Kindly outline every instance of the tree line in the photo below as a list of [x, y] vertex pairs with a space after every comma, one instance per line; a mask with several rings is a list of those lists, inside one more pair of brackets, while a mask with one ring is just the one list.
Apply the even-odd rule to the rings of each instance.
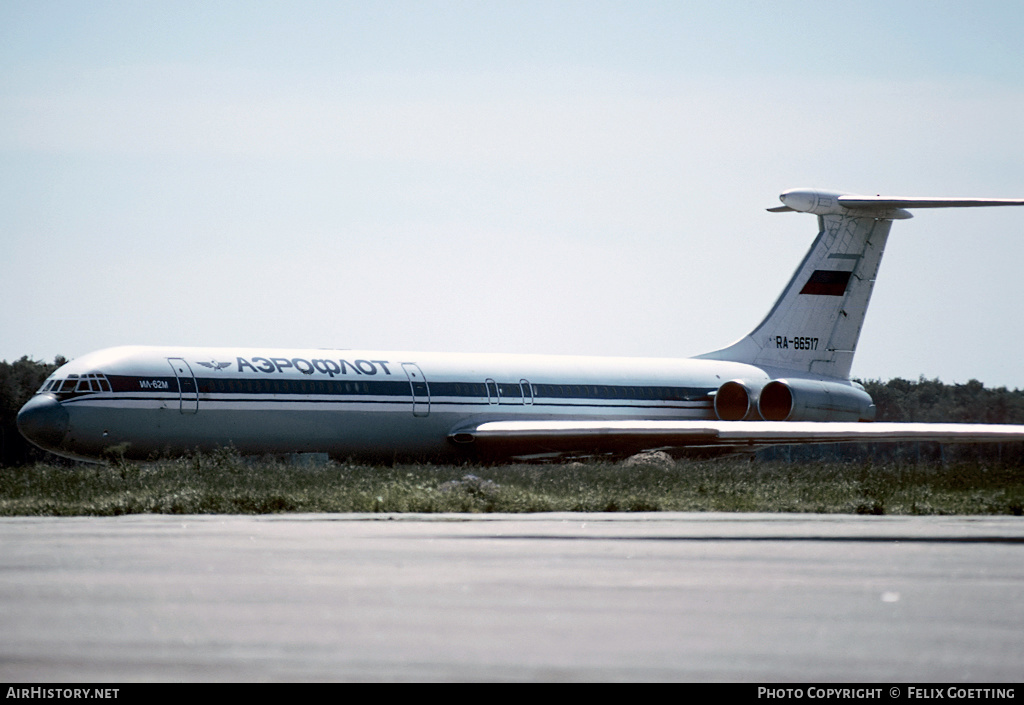
[[971, 380], [964, 384], [947, 385], [936, 379], [930, 380], [922, 378], [915, 382], [897, 378], [887, 382], [875, 381], [861, 382], [872, 397], [877, 409], [877, 420], [900, 422], [929, 422], [1015, 424], [1024, 424], [1024, 390], [1009, 390], [1004, 387], [996, 388], [987, 388], [978, 380]]
[[[877, 406], [877, 421], [991, 423], [1024, 424], [1024, 390], [986, 387], [979, 381], [971, 380], [964, 384], [946, 384], [936, 379], [929, 380], [922, 377], [915, 382], [899, 378], [886, 381], [862, 381]], [[17, 412], [52, 372], [68, 360], [59, 355], [52, 363], [37, 361], [25, 356], [14, 362], [0, 361], [0, 466], [18, 465], [53, 457], [37, 449], [25, 440], [17, 430], [16, 423]], [[920, 448], [915, 446], [915, 452], [920, 453]]]
[[16, 427], [16, 416], [21, 407], [41, 386], [47, 377], [56, 369], [68, 361], [60, 355], [51, 363], [36, 361], [25, 356], [14, 362], [0, 361], [0, 466], [18, 465], [52, 456], [34, 447], [21, 436]]

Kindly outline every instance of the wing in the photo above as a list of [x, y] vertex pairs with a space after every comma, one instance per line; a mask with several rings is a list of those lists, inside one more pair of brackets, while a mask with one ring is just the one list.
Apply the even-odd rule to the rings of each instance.
[[476, 443], [482, 450], [522, 455], [527, 453], [590, 452], [632, 452], [660, 448], [696, 448], [703, 447], [738, 448], [782, 444], [895, 441], [926, 441], [964, 443], [1024, 441], [1024, 425], [927, 423], [789, 422], [699, 420], [695, 421], [629, 420], [601, 421], [576, 420], [572, 421], [491, 421], [453, 431], [448, 437], [455, 443]]

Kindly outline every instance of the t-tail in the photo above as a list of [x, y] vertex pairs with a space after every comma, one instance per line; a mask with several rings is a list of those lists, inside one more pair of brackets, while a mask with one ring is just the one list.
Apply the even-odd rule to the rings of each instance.
[[702, 358], [747, 363], [800, 377], [849, 379], [854, 355], [893, 220], [912, 218], [907, 209], [926, 208], [1024, 205], [1024, 199], [899, 198], [858, 195], [807, 189], [793, 189], [780, 195], [783, 206], [767, 209], [773, 212], [802, 212], [818, 215], [819, 234], [779, 298], [761, 323], [748, 335], [728, 347], [698, 356]]

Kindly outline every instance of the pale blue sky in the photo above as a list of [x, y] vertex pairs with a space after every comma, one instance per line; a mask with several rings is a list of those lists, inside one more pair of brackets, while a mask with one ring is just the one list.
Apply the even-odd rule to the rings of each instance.
[[[0, 2], [0, 243], [3, 261], [0, 359], [70, 357], [115, 344], [255, 345], [685, 357], [728, 344], [758, 324], [814, 237], [814, 217], [764, 212], [786, 188], [806, 186], [898, 195], [1024, 197], [1024, 50], [1024, 4], [1017, 2], [210, 2]], [[1021, 261], [1024, 254], [1024, 209], [927, 212], [895, 224], [853, 370], [864, 378], [930, 377], [1024, 388]]]

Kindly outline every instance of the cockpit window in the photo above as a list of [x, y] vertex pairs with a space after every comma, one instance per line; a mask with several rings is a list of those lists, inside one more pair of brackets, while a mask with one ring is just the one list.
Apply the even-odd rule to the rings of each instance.
[[94, 372], [82, 375], [70, 374], [66, 379], [51, 379], [46, 381], [40, 389], [39, 393], [48, 392], [65, 398], [75, 395], [112, 391], [109, 381], [104, 374]]

